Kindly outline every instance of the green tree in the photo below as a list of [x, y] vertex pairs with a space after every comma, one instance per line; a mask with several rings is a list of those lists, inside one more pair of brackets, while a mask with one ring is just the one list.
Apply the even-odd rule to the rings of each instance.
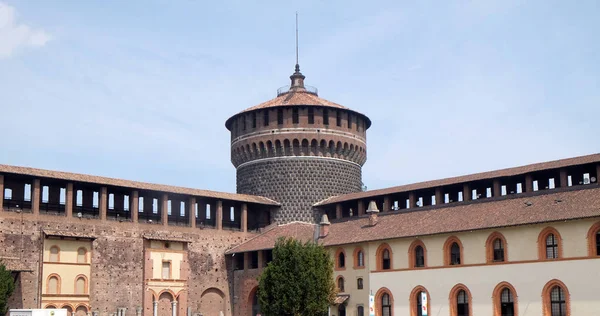
[[0, 263], [0, 315], [5, 315], [8, 311], [8, 299], [14, 290], [14, 280], [10, 270], [7, 270], [4, 264]]
[[297, 240], [280, 238], [276, 243], [273, 252], [273, 260], [265, 269], [259, 279], [259, 287], [258, 294], [262, 315], [267, 316], [312, 316], [327, 315], [329, 305], [333, 302], [336, 294], [335, 285], [333, 279], [333, 262], [325, 248], [313, 242], [303, 243]]

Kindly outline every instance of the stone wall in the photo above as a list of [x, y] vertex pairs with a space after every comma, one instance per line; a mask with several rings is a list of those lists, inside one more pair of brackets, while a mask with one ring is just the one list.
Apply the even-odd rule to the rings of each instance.
[[[224, 252], [229, 248], [246, 240], [255, 235], [246, 233], [209, 229], [143, 224], [134, 224], [130, 222], [104, 221], [88, 219], [68, 218], [61, 216], [22, 214], [4, 211], [0, 215], [0, 258], [11, 270], [20, 271], [16, 289], [9, 301], [9, 308], [40, 308], [40, 277], [44, 234], [58, 234], [67, 238], [85, 237], [93, 238], [90, 287], [90, 302], [92, 311], [99, 311], [101, 316], [114, 312], [121, 307], [127, 308], [127, 315], [135, 315], [136, 308], [143, 306], [144, 280], [144, 239], [173, 240], [187, 240], [188, 264], [182, 265], [188, 271], [182, 271], [182, 275], [188, 275], [188, 289], [186, 306], [191, 308], [192, 313], [202, 312], [204, 316], [219, 316], [214, 304], [215, 298], [219, 300], [226, 311], [224, 315], [231, 315], [231, 304], [229, 284]], [[185, 315], [185, 309], [180, 309], [180, 315]], [[152, 313], [151, 309], [143, 311], [147, 314]]]
[[277, 211], [274, 218], [276, 222], [281, 223], [296, 221], [317, 222], [320, 214], [315, 214], [312, 207], [314, 203], [332, 196], [360, 191], [362, 186], [360, 165], [342, 160], [320, 157], [279, 157], [281, 158], [266, 159], [241, 165], [237, 170], [237, 193], [258, 195], [274, 199], [282, 204], [281, 208]]

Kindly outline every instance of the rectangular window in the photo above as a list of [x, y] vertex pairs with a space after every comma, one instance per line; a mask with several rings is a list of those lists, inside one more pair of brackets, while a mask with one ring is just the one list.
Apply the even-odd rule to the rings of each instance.
[[256, 112], [253, 112], [251, 116], [252, 116], [252, 128], [256, 128]]
[[279, 125], [282, 125], [283, 123], [283, 109], [278, 109], [277, 112], [277, 120]]
[[310, 107], [308, 109], [308, 124], [314, 124], [314, 108]]
[[341, 127], [341, 111], [336, 111], [336, 125], [339, 127]]
[[258, 251], [252, 251], [254, 252], [250, 252], [250, 269], [257, 269], [258, 267]]
[[264, 126], [268, 126], [269, 124], [269, 111], [267, 110], [265, 110], [263, 114], [263, 124]]
[[234, 270], [243, 270], [244, 268], [244, 254], [242, 253], [236, 253], [238, 254], [234, 254], [233, 261], [234, 259]]
[[351, 115], [349, 112], [347, 115], [347, 125], [350, 130], [352, 128], [352, 124]]
[[298, 108], [293, 108], [292, 113], [293, 119], [292, 117], [293, 121], [293, 124], [298, 124], [299, 122], [299, 115]]
[[325, 125], [329, 125], [329, 113], [327, 109], [323, 109], [323, 124]]
[[163, 261], [162, 264], [162, 279], [171, 279], [171, 262], [169, 261]]

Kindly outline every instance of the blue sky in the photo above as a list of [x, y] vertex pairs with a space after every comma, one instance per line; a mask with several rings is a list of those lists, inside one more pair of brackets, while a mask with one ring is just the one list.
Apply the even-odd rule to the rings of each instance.
[[0, 132], [3, 136], [0, 163], [59, 170], [224, 191], [235, 191], [235, 170], [229, 158], [229, 135], [223, 124], [227, 118], [241, 110], [275, 97], [276, 89], [287, 84], [294, 65], [294, 13], [300, 11], [300, 62], [307, 84], [319, 87], [320, 96], [368, 115], [374, 123], [368, 133], [368, 160], [363, 169], [363, 181], [371, 189], [600, 152], [600, 40], [600, 3], [596, 1], [385, 1], [169, 1], [165, 0], [123, 1], [52, 1], [0, 0]]

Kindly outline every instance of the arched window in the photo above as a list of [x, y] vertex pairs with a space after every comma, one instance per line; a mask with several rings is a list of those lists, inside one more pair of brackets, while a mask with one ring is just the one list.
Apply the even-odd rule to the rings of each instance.
[[450, 249], [450, 254], [451, 258], [450, 261], [450, 265], [458, 265], [461, 263], [460, 250], [460, 246], [457, 244], [459, 243], [453, 242]]
[[388, 249], [383, 250], [382, 267], [385, 270], [392, 268], [390, 263], [391, 261], [390, 257], [390, 253]]
[[59, 262], [60, 260], [60, 250], [58, 246], [52, 246], [50, 249], [49, 261], [52, 262]]
[[428, 291], [422, 286], [416, 286], [412, 291], [409, 298], [410, 306], [410, 316], [423, 316], [425, 311], [427, 311], [427, 316], [432, 314], [430, 306], [430, 302], [429, 295]]
[[453, 236], [449, 237], [444, 245], [444, 249], [445, 263], [447, 265], [458, 265], [462, 264], [462, 245], [460, 241], [457, 237]]
[[412, 242], [409, 248], [409, 268], [418, 268], [426, 266], [426, 251], [424, 243], [420, 240], [416, 240]]
[[451, 316], [471, 316], [472, 314], [471, 294], [467, 287], [462, 284], [457, 284], [459, 285], [454, 286], [450, 293]]
[[362, 305], [358, 305], [357, 308], [357, 316], [364, 316], [364, 307]]
[[588, 253], [589, 251], [589, 256], [594, 257], [600, 256], [600, 222], [598, 222], [591, 227], [588, 233], [588, 244], [589, 248]]
[[381, 310], [381, 315], [384, 316], [390, 316], [391, 314], [392, 307], [390, 298], [389, 294], [386, 293], [382, 295], [381, 302], [382, 309]]
[[357, 281], [357, 289], [363, 289], [363, 280], [362, 278], [358, 278]]
[[415, 267], [424, 267], [424, 252], [423, 247], [419, 245], [415, 249]]
[[546, 316], [570, 316], [570, 303], [568, 290], [566, 286], [561, 281], [557, 280], [552, 280], [546, 284], [543, 290], [544, 314]]
[[344, 284], [344, 278], [340, 276], [339, 275], [337, 282], [337, 284], [339, 292], [343, 292], [345, 291]]
[[87, 263], [87, 252], [86, 248], [82, 247], [78, 249], [77, 262], [78, 263]]
[[546, 238], [546, 258], [549, 259], [554, 259], [558, 258], [558, 243], [554, 234], [549, 234]]
[[364, 253], [362, 248], [358, 247], [354, 249], [354, 268], [359, 269], [364, 268], [365, 264], [364, 263]]
[[557, 259], [562, 257], [562, 240], [557, 230], [551, 227], [543, 229], [538, 238], [539, 256], [539, 260], [550, 260]]
[[87, 279], [85, 278], [86, 277], [81, 275], [77, 277], [75, 283], [75, 294], [87, 294]]
[[336, 252], [336, 267], [335, 265], [336, 270], [345, 270], [345, 251], [341, 248], [339, 248]]
[[467, 294], [464, 290], [460, 290], [457, 295], [456, 305], [457, 311], [457, 316], [468, 316], [469, 314], [469, 298]]
[[502, 282], [495, 287], [492, 295], [494, 310], [494, 316], [517, 316], [517, 295], [515, 290], [513, 286], [507, 282]]
[[51, 274], [48, 278], [47, 281], [46, 290], [46, 294], [60, 294], [60, 280], [59, 276], [55, 274]]
[[506, 241], [503, 235], [498, 232], [493, 232], [488, 238], [486, 242], [486, 258], [488, 263], [504, 262], [507, 260]]
[[45, 309], [56, 309], [58, 308], [54, 305], [50, 304], [46, 306]]
[[379, 246], [377, 250], [376, 256], [377, 260], [377, 270], [388, 270], [392, 269], [392, 252], [391, 248], [388, 244], [384, 243]]

